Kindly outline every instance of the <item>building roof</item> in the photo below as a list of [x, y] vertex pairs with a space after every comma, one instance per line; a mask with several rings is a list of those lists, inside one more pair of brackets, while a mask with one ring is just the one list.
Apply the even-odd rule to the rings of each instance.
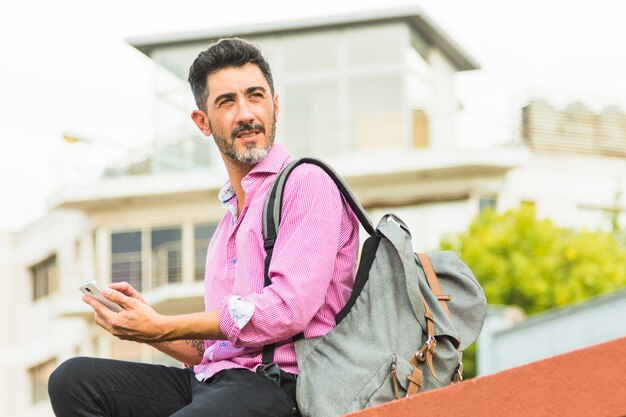
[[133, 37], [125, 40], [131, 45], [146, 55], [151, 57], [152, 51], [160, 47], [179, 45], [230, 36], [257, 36], [281, 33], [309, 31], [336, 27], [398, 21], [408, 22], [426, 41], [440, 49], [459, 71], [474, 70], [481, 68], [478, 62], [472, 57], [417, 6], [405, 6], [401, 7], [379, 10], [373, 10], [301, 19], [296, 19], [235, 26], [213, 28], [191, 31]]

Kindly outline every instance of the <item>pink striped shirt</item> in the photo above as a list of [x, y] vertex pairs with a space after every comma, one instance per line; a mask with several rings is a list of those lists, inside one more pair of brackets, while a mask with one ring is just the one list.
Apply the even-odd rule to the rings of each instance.
[[205, 277], [205, 310], [220, 310], [219, 325], [228, 340], [205, 340], [206, 349], [201, 363], [194, 367], [197, 379], [203, 380], [224, 369], [233, 368], [247, 368], [253, 370], [262, 363], [262, 346], [276, 342], [275, 360], [283, 371], [298, 373], [295, 350], [290, 338], [304, 331], [305, 337], [318, 337], [333, 329], [335, 316], [349, 298], [355, 275], [359, 240], [358, 221], [350, 208], [346, 206], [336, 186], [327, 174], [317, 166], [302, 164], [293, 171], [286, 184], [283, 202], [281, 223], [273, 254], [269, 272], [272, 284], [264, 289], [264, 266], [265, 252], [263, 247], [262, 216], [265, 198], [274, 178], [292, 159], [283, 145], [277, 143], [262, 160], [242, 180], [246, 201], [240, 217], [236, 215], [237, 199], [229, 182], [222, 190], [220, 197], [228, 210], [216, 229], [208, 248]]

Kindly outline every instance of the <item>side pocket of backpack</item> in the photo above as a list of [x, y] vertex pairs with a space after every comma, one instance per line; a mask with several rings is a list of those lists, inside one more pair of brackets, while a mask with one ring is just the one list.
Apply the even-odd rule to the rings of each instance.
[[412, 373], [412, 367], [406, 359], [396, 354], [391, 354], [377, 370], [365, 383], [361, 390], [355, 395], [350, 406], [350, 410], [354, 411], [380, 404], [388, 402], [395, 399], [397, 395], [403, 398], [406, 394], [406, 385], [407, 387], [406, 375]]

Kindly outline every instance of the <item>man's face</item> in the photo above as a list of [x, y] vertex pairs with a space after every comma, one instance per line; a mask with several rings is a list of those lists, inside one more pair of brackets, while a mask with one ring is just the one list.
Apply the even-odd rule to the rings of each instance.
[[207, 85], [209, 93], [207, 100], [207, 117], [208, 133], [213, 135], [215, 141], [222, 155], [231, 162], [240, 166], [251, 166], [263, 159], [272, 146], [274, 141], [276, 117], [278, 112], [278, 106], [277, 97], [272, 95], [269, 85], [257, 65], [249, 63], [239, 67], [231, 67], [222, 69], [209, 75]]

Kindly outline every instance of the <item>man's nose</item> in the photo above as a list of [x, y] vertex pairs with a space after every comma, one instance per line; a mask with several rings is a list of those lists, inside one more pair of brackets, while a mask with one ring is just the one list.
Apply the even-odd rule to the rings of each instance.
[[237, 122], [242, 123], [246, 123], [253, 122], [255, 119], [251, 106], [244, 100], [239, 103], [237, 117]]

